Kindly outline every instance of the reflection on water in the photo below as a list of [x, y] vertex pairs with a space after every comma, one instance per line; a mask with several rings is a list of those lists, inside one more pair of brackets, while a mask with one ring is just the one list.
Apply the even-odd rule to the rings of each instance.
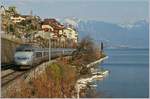
[[109, 75], [104, 80], [96, 82], [98, 86], [96, 89], [96, 94], [92, 96], [95, 97], [109, 97], [118, 98], [116, 97], [123, 98], [141, 98], [148, 97], [149, 92], [149, 81], [148, 77], [149, 73], [149, 66], [148, 62], [149, 62], [148, 50], [144, 49], [135, 49], [133, 50], [127, 49], [125, 50], [107, 50], [105, 51], [109, 57], [109, 59], [108, 59], [101, 64], [102, 67], [111, 71]]

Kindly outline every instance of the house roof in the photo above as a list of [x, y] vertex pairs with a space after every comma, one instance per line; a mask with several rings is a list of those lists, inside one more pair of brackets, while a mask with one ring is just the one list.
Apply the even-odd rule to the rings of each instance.
[[53, 27], [55, 29], [64, 29], [64, 25], [60, 24], [56, 19], [44, 19], [44, 22], [43, 20], [42, 25], [49, 25]]

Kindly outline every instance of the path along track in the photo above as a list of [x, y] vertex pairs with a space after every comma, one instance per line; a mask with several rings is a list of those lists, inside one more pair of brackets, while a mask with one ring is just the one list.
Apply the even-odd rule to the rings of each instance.
[[[6, 73], [6, 74], [1, 76], [1, 87], [2, 87], [8, 84], [14, 80], [18, 78], [27, 72], [29, 70], [25, 71], [20, 71], [8, 70], [11, 72]], [[4, 72], [5, 72], [5, 71], [4, 70]]]

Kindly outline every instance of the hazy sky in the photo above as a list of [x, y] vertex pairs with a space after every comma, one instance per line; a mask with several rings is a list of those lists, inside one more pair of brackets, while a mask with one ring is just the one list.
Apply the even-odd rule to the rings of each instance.
[[30, 10], [32, 10], [34, 15], [38, 15], [43, 18], [53, 17], [54, 18], [74, 17], [75, 17], [83, 19], [97, 20], [115, 23], [121, 23], [125, 24], [132, 23], [139, 20], [148, 20], [148, 0], [0, 0], [4, 5], [8, 7], [8, 5], [15, 5], [22, 14], [29, 14]]

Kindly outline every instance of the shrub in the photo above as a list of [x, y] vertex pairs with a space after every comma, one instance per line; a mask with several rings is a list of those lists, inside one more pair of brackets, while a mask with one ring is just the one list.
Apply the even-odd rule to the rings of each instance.
[[7, 91], [7, 95], [4, 97], [15, 98], [26, 98], [24, 97], [33, 98], [65, 98], [63, 97], [71, 98], [74, 94], [75, 96], [75, 89], [74, 87], [77, 79], [76, 75], [76, 71], [75, 68], [74, 68], [69, 65], [64, 65], [61, 63], [54, 63], [47, 66], [46, 71], [36, 77], [37, 78], [32, 79], [28, 82], [20, 81], [17, 85], [17, 87], [13, 86]]
[[77, 69], [80, 75], [91, 73], [89, 71], [90, 68], [87, 68], [86, 65], [103, 57], [105, 56], [103, 55], [105, 54], [101, 53], [100, 52], [99, 46], [98, 48], [97, 46], [89, 36], [88, 36], [84, 38], [83, 38], [80, 43], [75, 52], [73, 52], [72, 57], [71, 63], [76, 66]]

